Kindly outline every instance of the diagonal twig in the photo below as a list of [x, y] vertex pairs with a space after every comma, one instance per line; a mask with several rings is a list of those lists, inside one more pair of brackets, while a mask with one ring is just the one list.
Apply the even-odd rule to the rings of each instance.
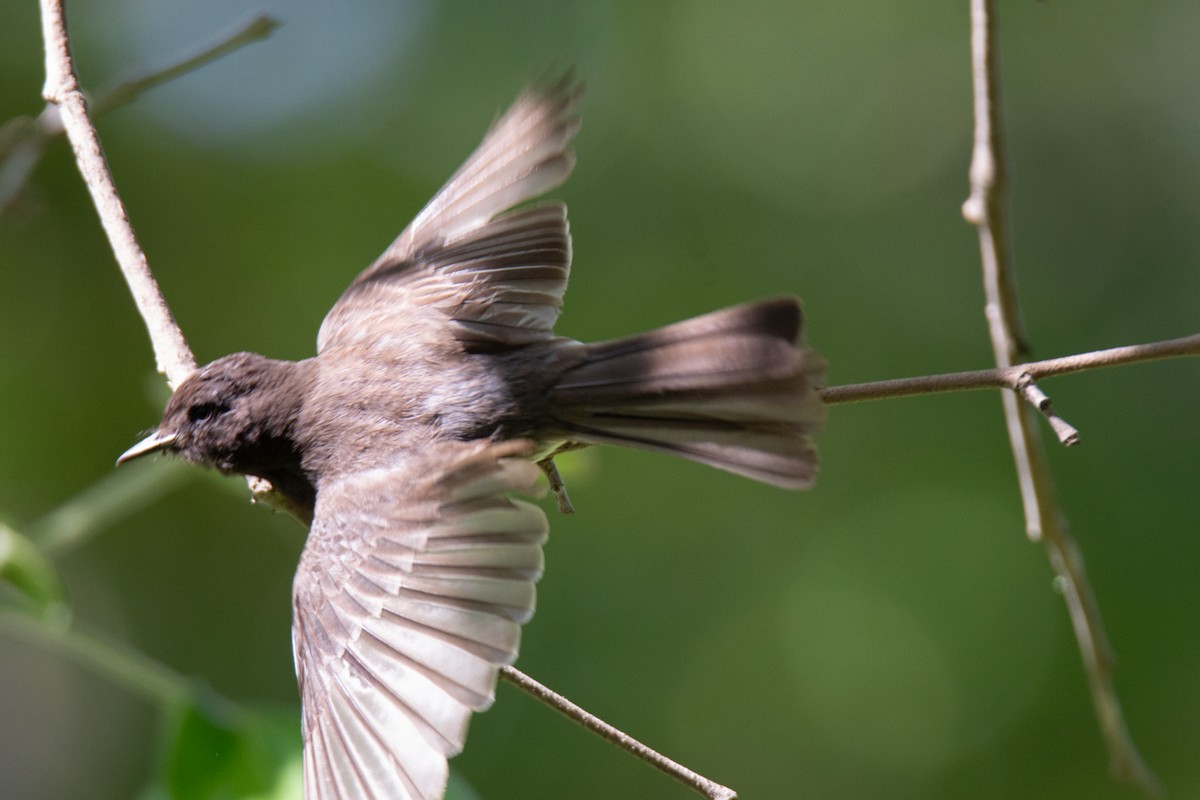
[[737, 800], [736, 792], [697, 773], [657, 752], [513, 667], [507, 666], [501, 668], [500, 677], [516, 686], [565, 716], [620, 748], [693, 789], [711, 800]]
[[41, 0], [43, 33], [46, 46], [46, 80], [43, 95], [47, 102], [59, 109], [64, 129], [73, 148], [79, 169], [96, 207], [108, 239], [150, 334], [158, 369], [175, 389], [196, 367], [196, 362], [151, 273], [145, 255], [139, 245], [114, 184], [82, 91], [71, 53], [64, 8], [62, 0]]
[[151, 71], [133, 78], [127, 79], [95, 98], [93, 109], [96, 114], [105, 113], [128, 104], [146, 91], [196, 70], [246, 45], [267, 37], [281, 24], [278, 20], [268, 15], [259, 14], [237, 29], [191, 55], [161, 69]]
[[[1079, 548], [1071, 536], [1057, 500], [1051, 476], [1031, 408], [1009, 391], [1002, 395], [1006, 421], [1019, 479], [1028, 535], [1034, 540], [1042, 540], [1066, 602], [1088, 679], [1088, 683], [1113, 772], [1154, 796], [1162, 793], [1158, 781], [1140, 755], [1129, 734], [1112, 679], [1112, 654]], [[1007, 238], [1005, 155], [999, 103], [994, 0], [971, 0], [971, 39], [975, 126], [975, 139], [970, 171], [971, 192], [963, 207], [964, 217], [977, 228], [983, 265], [987, 319], [995, 360], [1000, 369], [1011, 367], [1025, 358], [1026, 349]], [[1031, 377], [1024, 388], [1027, 393], [1034, 387]]]
[[[59, 107], [49, 104], [36, 118], [21, 117], [10, 120], [0, 127], [0, 156], [4, 156], [0, 168], [0, 214], [15, 204], [42, 156], [48, 142], [65, 131]], [[91, 115], [97, 116], [129, 104], [146, 91], [197, 69], [237, 49], [266, 37], [279, 25], [278, 21], [266, 15], [258, 15], [239, 28], [193, 54], [165, 67], [125, 80], [96, 96], [90, 105]]]

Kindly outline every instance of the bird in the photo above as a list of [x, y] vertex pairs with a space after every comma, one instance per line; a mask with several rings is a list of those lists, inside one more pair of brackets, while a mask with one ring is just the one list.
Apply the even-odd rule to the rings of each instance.
[[517, 658], [521, 627], [532, 615], [549, 526], [546, 512], [529, 500], [544, 472], [563, 512], [572, 508], [552, 459], [565, 450], [604, 443], [668, 453], [785, 488], [808, 488], [816, 477], [817, 457], [812, 438], [826, 419], [820, 396], [826, 363], [804, 340], [800, 300], [790, 296], [745, 303], [634, 336], [587, 344], [554, 334], [573, 258], [565, 204], [537, 199], [563, 184], [574, 168], [582, 85], [570, 74], [530, 84], [491, 125], [479, 146], [377, 260], [351, 282], [319, 327], [316, 356], [295, 362], [238, 352], [201, 367], [177, 386], [155, 430], [120, 456], [118, 464], [153, 453], [170, 453], [194, 464], [266, 480], [309, 530], [293, 582], [293, 651], [302, 709], [304, 792], [309, 800], [361, 798], [437, 800], [445, 795], [449, 758], [462, 751], [471, 715], [492, 706], [499, 670]]

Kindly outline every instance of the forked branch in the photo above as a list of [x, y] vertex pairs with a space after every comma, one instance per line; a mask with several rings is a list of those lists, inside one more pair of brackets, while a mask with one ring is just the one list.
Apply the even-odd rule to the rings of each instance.
[[1200, 333], [1190, 336], [1145, 344], [1124, 346], [1033, 362], [1020, 363], [1004, 367], [827, 387], [820, 390], [821, 398], [829, 405], [958, 391], [1001, 388], [1018, 394], [1047, 418], [1059, 439], [1066, 446], [1078, 441], [1078, 432], [1055, 414], [1048, 398], [1035, 383], [1039, 379], [1102, 368], [1177, 357], [1200, 356]]
[[[65, 132], [59, 106], [50, 104], [36, 118], [22, 117], [10, 120], [0, 127], [0, 204], [0, 214], [15, 205], [50, 141]], [[280, 23], [267, 15], [258, 15], [239, 28], [193, 54], [163, 68], [147, 72], [125, 80], [96, 96], [90, 103], [90, 112], [94, 117], [131, 103], [146, 91], [195, 70], [244, 46], [268, 36]]]
[[[1129, 734], [1112, 679], [1112, 654], [1078, 546], [1070, 534], [1057, 497], [1032, 410], [1012, 392], [1003, 393], [1004, 411], [1025, 511], [1027, 533], [1031, 539], [1044, 541], [1050, 562], [1063, 592], [1082, 657], [1094, 705], [1114, 773], [1155, 796], [1161, 792], [1159, 783], [1140, 755]], [[999, 97], [994, 0], [971, 0], [971, 41], [975, 128], [974, 148], [970, 169], [970, 195], [962, 208], [965, 218], [977, 228], [983, 269], [987, 320], [996, 364], [1001, 371], [1010, 370], [1023, 359], [1027, 351], [1008, 244], [1006, 205], [1007, 175]], [[1026, 376], [1021, 392], [1040, 406], [1048, 407], [1048, 399], [1035, 388], [1033, 365], [1021, 364], [1017, 372]], [[1190, 347], [1185, 339], [1170, 345]]]

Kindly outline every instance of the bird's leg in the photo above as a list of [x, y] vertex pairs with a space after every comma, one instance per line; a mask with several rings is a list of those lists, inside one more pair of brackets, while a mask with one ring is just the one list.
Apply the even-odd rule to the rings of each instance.
[[568, 496], [564, 482], [551, 456], [543, 459], [537, 463], [547, 478], [549, 486], [555, 497], [559, 511], [564, 514], [574, 514], [574, 508]]

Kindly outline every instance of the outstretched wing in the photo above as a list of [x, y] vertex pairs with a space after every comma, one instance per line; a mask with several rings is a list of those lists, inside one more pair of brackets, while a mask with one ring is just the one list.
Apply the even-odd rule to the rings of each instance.
[[555, 203], [509, 212], [513, 207], [533, 199], [564, 183], [574, 166], [574, 156], [567, 146], [580, 127], [576, 109], [583, 90], [568, 74], [552, 87], [526, 89], [490, 129], [483, 142], [377, 261], [356, 278], [327, 315], [318, 336], [318, 352], [389, 333], [406, 334], [422, 309], [436, 309], [455, 323], [455, 334], [470, 347], [480, 348], [524, 344], [550, 336], [565, 292], [571, 256], [565, 206]]
[[304, 779], [306, 800], [441, 800], [448, 775], [447, 759], [462, 750], [471, 714], [491, 706], [499, 667], [516, 659], [521, 626], [534, 610], [534, 583], [541, 575], [548, 520], [537, 506], [507, 498], [507, 491], [530, 491], [538, 473], [535, 464], [506, 457], [529, 454], [527, 443], [494, 443], [443, 443], [393, 468], [360, 472], [320, 488], [312, 528], [295, 578], [293, 645], [303, 709]]

